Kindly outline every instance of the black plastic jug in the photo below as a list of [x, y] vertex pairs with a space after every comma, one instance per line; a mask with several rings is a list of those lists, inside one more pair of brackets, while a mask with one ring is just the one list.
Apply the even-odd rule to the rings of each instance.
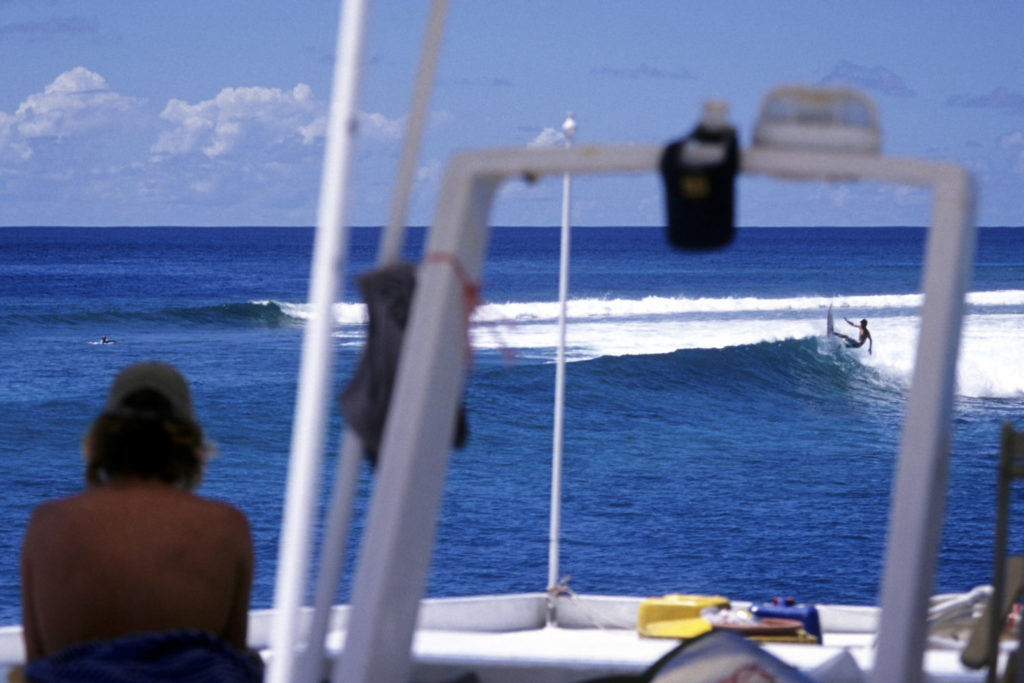
[[739, 169], [739, 150], [735, 129], [721, 122], [702, 121], [690, 135], [669, 145], [663, 153], [660, 166], [665, 188], [667, 215], [667, 237], [673, 246], [684, 249], [709, 249], [721, 247], [730, 243], [734, 235], [734, 193], [735, 177]]

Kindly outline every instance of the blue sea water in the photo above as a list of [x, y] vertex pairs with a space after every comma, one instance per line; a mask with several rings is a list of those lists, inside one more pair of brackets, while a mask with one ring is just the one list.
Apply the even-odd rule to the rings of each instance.
[[[573, 233], [569, 315], [561, 569], [575, 591], [653, 595], [669, 592], [719, 593], [739, 599], [766, 599], [780, 593], [815, 602], [874, 603], [878, 597], [890, 487], [916, 338], [924, 232], [921, 228], [744, 228], [726, 251], [686, 255], [668, 249], [658, 228], [576, 228]], [[231, 502], [246, 512], [252, 524], [257, 560], [252, 606], [271, 606], [313, 236], [307, 228], [1, 228], [0, 238], [0, 516], [0, 624], [20, 620], [18, 554], [26, 519], [38, 501], [75, 492], [83, 485], [79, 443], [116, 371], [134, 361], [160, 359], [179, 366], [192, 383], [197, 415], [220, 454], [210, 462], [199, 493]], [[451, 459], [428, 591], [433, 596], [544, 590], [546, 584], [557, 308], [558, 229], [495, 228], [471, 335], [475, 349], [465, 395], [469, 440]], [[936, 591], [959, 591], [990, 580], [999, 425], [1024, 415], [1024, 229], [981, 229], [959, 368], [949, 487]], [[345, 385], [360, 354], [366, 316], [351, 279], [372, 265], [378, 230], [355, 229], [344, 301], [336, 305], [337, 391]], [[870, 319], [874, 351], [835, 351], [822, 338], [828, 304], [842, 317]], [[341, 426], [335, 405], [325, 457], [324, 493], [332, 475]], [[355, 535], [373, 482], [368, 466], [361, 475]], [[424, 231], [413, 230], [407, 256], [418, 259]], [[99, 346], [101, 334], [118, 342]]]

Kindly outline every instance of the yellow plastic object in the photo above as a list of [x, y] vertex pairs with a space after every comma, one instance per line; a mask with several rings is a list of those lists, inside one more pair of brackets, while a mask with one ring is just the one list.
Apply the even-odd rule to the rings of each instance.
[[762, 636], [748, 636], [750, 640], [765, 643], [788, 643], [811, 644], [821, 644], [818, 638], [808, 634], [801, 628], [795, 636], [772, 636], [768, 635]]
[[711, 624], [700, 617], [702, 610], [709, 608], [728, 609], [730, 605], [729, 600], [722, 596], [670, 594], [662, 597], [643, 600], [638, 611], [638, 632], [642, 635], [652, 637], [681, 638], [692, 638], [711, 630]]
[[700, 617], [657, 621], [649, 623], [639, 629], [639, 634], [646, 637], [683, 639], [692, 639], [711, 631], [713, 627], [709, 621]]

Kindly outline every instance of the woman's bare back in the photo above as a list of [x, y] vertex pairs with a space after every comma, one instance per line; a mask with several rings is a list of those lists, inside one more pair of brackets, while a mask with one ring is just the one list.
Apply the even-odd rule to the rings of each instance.
[[243, 513], [226, 504], [202, 499], [182, 489], [155, 482], [133, 480], [91, 487], [79, 495], [43, 504], [34, 513], [26, 533], [23, 554], [24, 621], [29, 660], [81, 642], [143, 632], [181, 628], [208, 631], [241, 649], [245, 647], [246, 622], [253, 561], [249, 526]]

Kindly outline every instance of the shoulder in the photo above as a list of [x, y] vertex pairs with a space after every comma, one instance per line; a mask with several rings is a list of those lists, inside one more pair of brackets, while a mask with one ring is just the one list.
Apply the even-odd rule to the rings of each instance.
[[229, 524], [248, 529], [249, 525], [246, 515], [240, 510], [231, 504], [226, 502], [199, 497], [195, 495], [194, 500], [202, 510], [212, 518], [220, 520], [223, 524]]
[[33, 509], [28, 522], [27, 533], [40, 532], [51, 529], [55, 526], [75, 520], [82, 506], [81, 494], [75, 496], [43, 502], [38, 505]]
[[87, 515], [82, 514], [82, 505], [79, 495], [74, 497], [44, 502], [36, 506], [29, 517], [22, 542], [22, 553], [23, 561], [38, 557], [47, 556], [60, 552], [60, 548], [78, 548], [88, 534], [88, 523], [84, 521]]
[[247, 517], [243, 512], [229, 503], [198, 497], [192, 497], [192, 509], [196, 519], [200, 520], [208, 532], [220, 538], [220, 542], [229, 544], [236, 548], [246, 552], [251, 548], [251, 531]]

